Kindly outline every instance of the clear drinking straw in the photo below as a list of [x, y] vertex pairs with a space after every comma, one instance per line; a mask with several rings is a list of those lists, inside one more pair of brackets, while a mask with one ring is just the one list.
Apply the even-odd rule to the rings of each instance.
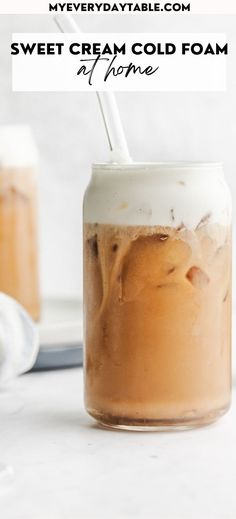
[[[112, 162], [123, 163], [123, 164], [132, 163], [132, 160], [130, 156], [125, 135], [118, 108], [115, 96], [113, 92], [96, 92], [102, 116], [106, 132], [111, 153]], [[80, 33], [80, 30], [72, 16], [68, 14], [55, 15], [54, 19], [61, 32], [66, 33]]]

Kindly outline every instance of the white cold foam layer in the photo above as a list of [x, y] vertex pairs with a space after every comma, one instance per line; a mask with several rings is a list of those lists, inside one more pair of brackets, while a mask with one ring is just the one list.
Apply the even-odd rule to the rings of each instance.
[[155, 225], [177, 227], [182, 224], [191, 229], [195, 229], [202, 219], [209, 217], [209, 222], [229, 225], [231, 218], [231, 197], [227, 186], [225, 182], [221, 164], [207, 163], [165, 163], [161, 164], [104, 165], [94, 165], [92, 179], [85, 195], [84, 208], [84, 220], [88, 223], [99, 223], [117, 225]]
[[2, 125], [0, 128], [0, 168], [13, 168], [36, 167], [38, 160], [38, 155], [30, 127], [26, 125], [21, 126], [13, 125]]

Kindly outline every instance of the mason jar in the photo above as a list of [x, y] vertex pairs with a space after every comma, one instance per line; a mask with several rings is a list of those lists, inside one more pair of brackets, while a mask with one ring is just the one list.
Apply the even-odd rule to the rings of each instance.
[[130, 165], [107, 164], [94, 164], [92, 177], [84, 197], [84, 245], [85, 401], [88, 414], [107, 427], [139, 430], [197, 426], [213, 422], [229, 409], [231, 390], [231, 200], [221, 163], [135, 163]]
[[7, 125], [0, 127], [0, 291], [5, 293], [17, 300], [29, 313], [33, 319], [38, 320], [40, 313], [40, 305], [38, 271], [38, 232], [37, 211], [38, 207], [37, 174], [38, 157], [36, 147], [32, 136], [31, 129], [27, 126]]

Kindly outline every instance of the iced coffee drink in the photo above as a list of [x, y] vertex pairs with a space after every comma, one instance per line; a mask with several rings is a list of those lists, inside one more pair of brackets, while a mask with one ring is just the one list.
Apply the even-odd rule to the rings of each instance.
[[0, 290], [19, 301], [35, 320], [39, 319], [40, 308], [38, 278], [38, 254], [37, 231], [37, 193], [36, 170], [36, 153], [30, 132], [27, 127], [5, 127], [0, 127]]
[[[140, 428], [199, 425], [212, 422], [229, 408], [231, 379], [231, 253], [230, 198], [224, 182], [220, 165], [184, 164], [138, 165], [119, 171], [119, 167], [95, 167], [91, 184], [85, 197], [84, 258], [85, 331], [86, 350], [85, 383], [86, 406], [89, 413], [101, 423], [111, 427]], [[212, 186], [211, 193], [207, 192], [206, 184]]]

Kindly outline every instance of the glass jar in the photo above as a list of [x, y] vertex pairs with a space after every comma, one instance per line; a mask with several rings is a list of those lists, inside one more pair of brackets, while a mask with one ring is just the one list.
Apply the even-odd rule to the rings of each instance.
[[85, 396], [87, 412], [100, 423], [113, 428], [146, 430], [150, 429], [197, 426], [213, 422], [229, 409], [231, 390], [231, 201], [221, 164], [209, 163], [149, 163], [125, 165], [103, 164], [93, 166], [92, 178], [86, 192], [84, 202], [84, 293], [85, 315]]
[[0, 290], [12, 297], [22, 304], [35, 321], [39, 319], [40, 307], [38, 273], [37, 213], [37, 154], [30, 128], [26, 126], [0, 126]]

